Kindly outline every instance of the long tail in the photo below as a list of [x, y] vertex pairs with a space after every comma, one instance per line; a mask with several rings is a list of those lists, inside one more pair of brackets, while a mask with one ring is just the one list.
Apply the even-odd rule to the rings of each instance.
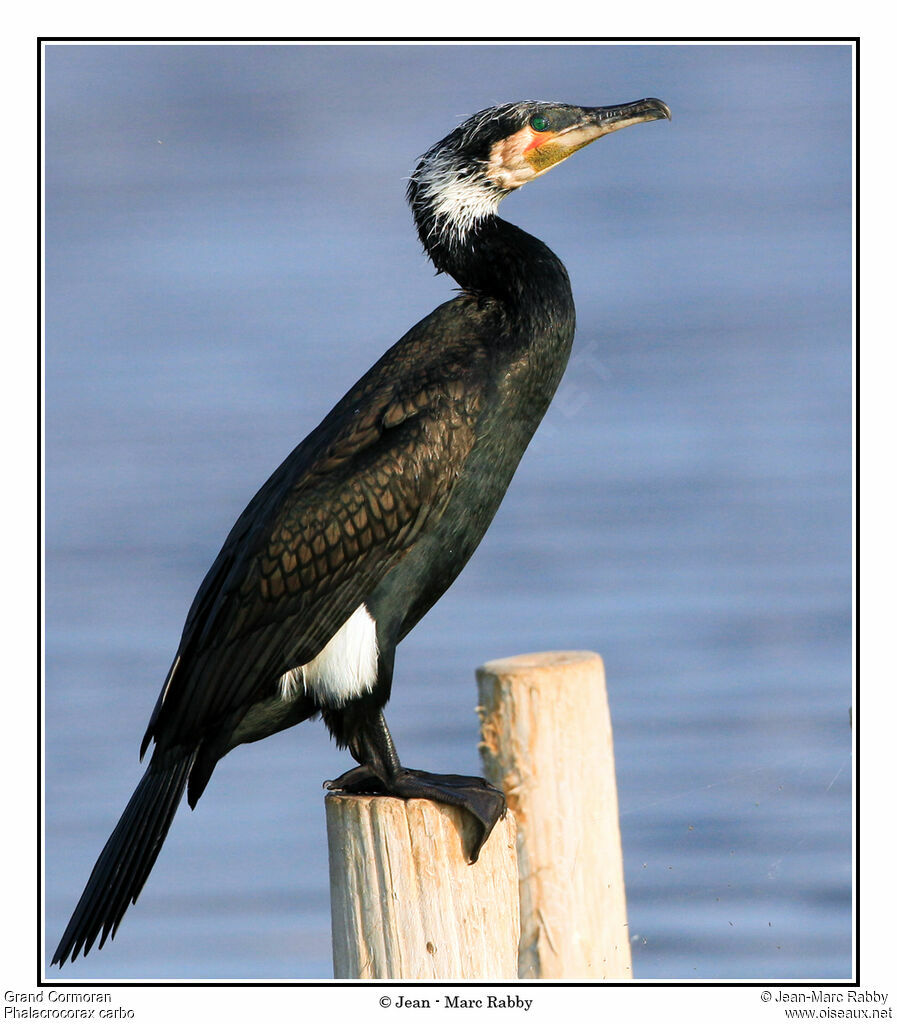
[[166, 765], [150, 763], [96, 863], [84, 891], [53, 957], [52, 963], [62, 966], [68, 958], [75, 959], [81, 950], [85, 956], [102, 930], [98, 948], [102, 948], [108, 937], [114, 935], [129, 903], [135, 902], [153, 866], [170, 827], [194, 761], [195, 752]]

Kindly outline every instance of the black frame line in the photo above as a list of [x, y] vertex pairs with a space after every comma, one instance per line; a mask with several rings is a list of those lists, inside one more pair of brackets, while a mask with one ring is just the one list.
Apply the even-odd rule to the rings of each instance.
[[[856, 413], [859, 404], [860, 264], [859, 253], [860, 231], [860, 36], [770, 36], [530, 37], [447, 37], [339, 36], [310, 37], [146, 36], [38, 36], [37, 42], [37, 361], [37, 610], [37, 790], [37, 933], [36, 984], [38, 988], [342, 988], [529, 988], [704, 988], [843, 989], [860, 987], [860, 763], [859, 682], [859, 494], [859, 421]], [[660, 42], [701, 45], [716, 43], [843, 43], [852, 45], [854, 98], [853, 264], [855, 276], [853, 319], [855, 364], [853, 420], [855, 470], [853, 483], [856, 514], [853, 536], [855, 602], [853, 615], [855, 704], [852, 714], [855, 754], [855, 797], [852, 823], [855, 830], [853, 909], [854, 939], [854, 977], [851, 981], [770, 979], [762, 980], [640, 980], [555, 981], [515, 979], [491, 981], [449, 981], [333, 979], [259, 980], [182, 980], [148, 979], [144, 981], [44, 979], [43, 917], [44, 905], [43, 877], [44, 847], [42, 804], [44, 777], [43, 767], [42, 631], [43, 591], [42, 558], [43, 495], [42, 460], [44, 396], [42, 387], [43, 355], [42, 311], [44, 294], [41, 282], [43, 262], [43, 196], [41, 167], [44, 150], [42, 133], [43, 99], [42, 55], [46, 44], [74, 43], [95, 44], [198, 44], [215, 43], [240, 44], [343, 44], [366, 43], [391, 44], [548, 44], [559, 43], [606, 44], [626, 43], [634, 45]]]

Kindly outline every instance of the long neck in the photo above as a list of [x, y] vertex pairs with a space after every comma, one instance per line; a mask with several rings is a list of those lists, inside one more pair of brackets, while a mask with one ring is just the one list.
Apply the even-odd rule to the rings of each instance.
[[427, 216], [427, 211], [420, 208], [413, 210], [419, 234], [429, 257], [439, 271], [447, 273], [467, 292], [495, 299], [505, 306], [509, 315], [565, 329], [572, 334], [575, 313], [568, 275], [561, 261], [543, 242], [493, 214], [480, 219], [462, 231]]
[[505, 349], [507, 381], [511, 388], [507, 395], [508, 408], [516, 410], [512, 418], [524, 435], [520, 449], [521, 453], [546, 410], [561, 379], [570, 354], [575, 328], [575, 311], [568, 275], [561, 261], [544, 243], [492, 214], [476, 222], [466, 232], [428, 231], [426, 221], [418, 221], [418, 229], [428, 254], [439, 271], [450, 274], [466, 292], [485, 299], [498, 306], [494, 344]]

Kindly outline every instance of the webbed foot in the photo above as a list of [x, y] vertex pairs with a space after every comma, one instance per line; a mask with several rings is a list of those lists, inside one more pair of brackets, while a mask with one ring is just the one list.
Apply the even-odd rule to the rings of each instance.
[[326, 788], [356, 794], [390, 795], [405, 799], [422, 798], [463, 808], [472, 816], [476, 828], [468, 858], [470, 863], [475, 863], [484, 844], [498, 820], [504, 817], [507, 809], [503, 793], [482, 778], [457, 775], [442, 775], [401, 767], [385, 780], [365, 765], [361, 765], [348, 771], [336, 779], [325, 783]]

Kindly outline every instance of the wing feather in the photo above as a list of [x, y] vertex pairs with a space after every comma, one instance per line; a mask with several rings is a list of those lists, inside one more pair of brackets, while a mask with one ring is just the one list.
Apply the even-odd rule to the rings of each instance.
[[[141, 754], [152, 738], [164, 746], [194, 745], [235, 713], [270, 695], [283, 673], [312, 659], [418, 538], [442, 513], [476, 439], [476, 424], [486, 392], [480, 347], [462, 344], [420, 353], [411, 331], [351, 390], [322, 423], [278, 468], [237, 521], [191, 606], [176, 657], [146, 731]], [[423, 328], [446, 307], [441, 307], [414, 330]]]

